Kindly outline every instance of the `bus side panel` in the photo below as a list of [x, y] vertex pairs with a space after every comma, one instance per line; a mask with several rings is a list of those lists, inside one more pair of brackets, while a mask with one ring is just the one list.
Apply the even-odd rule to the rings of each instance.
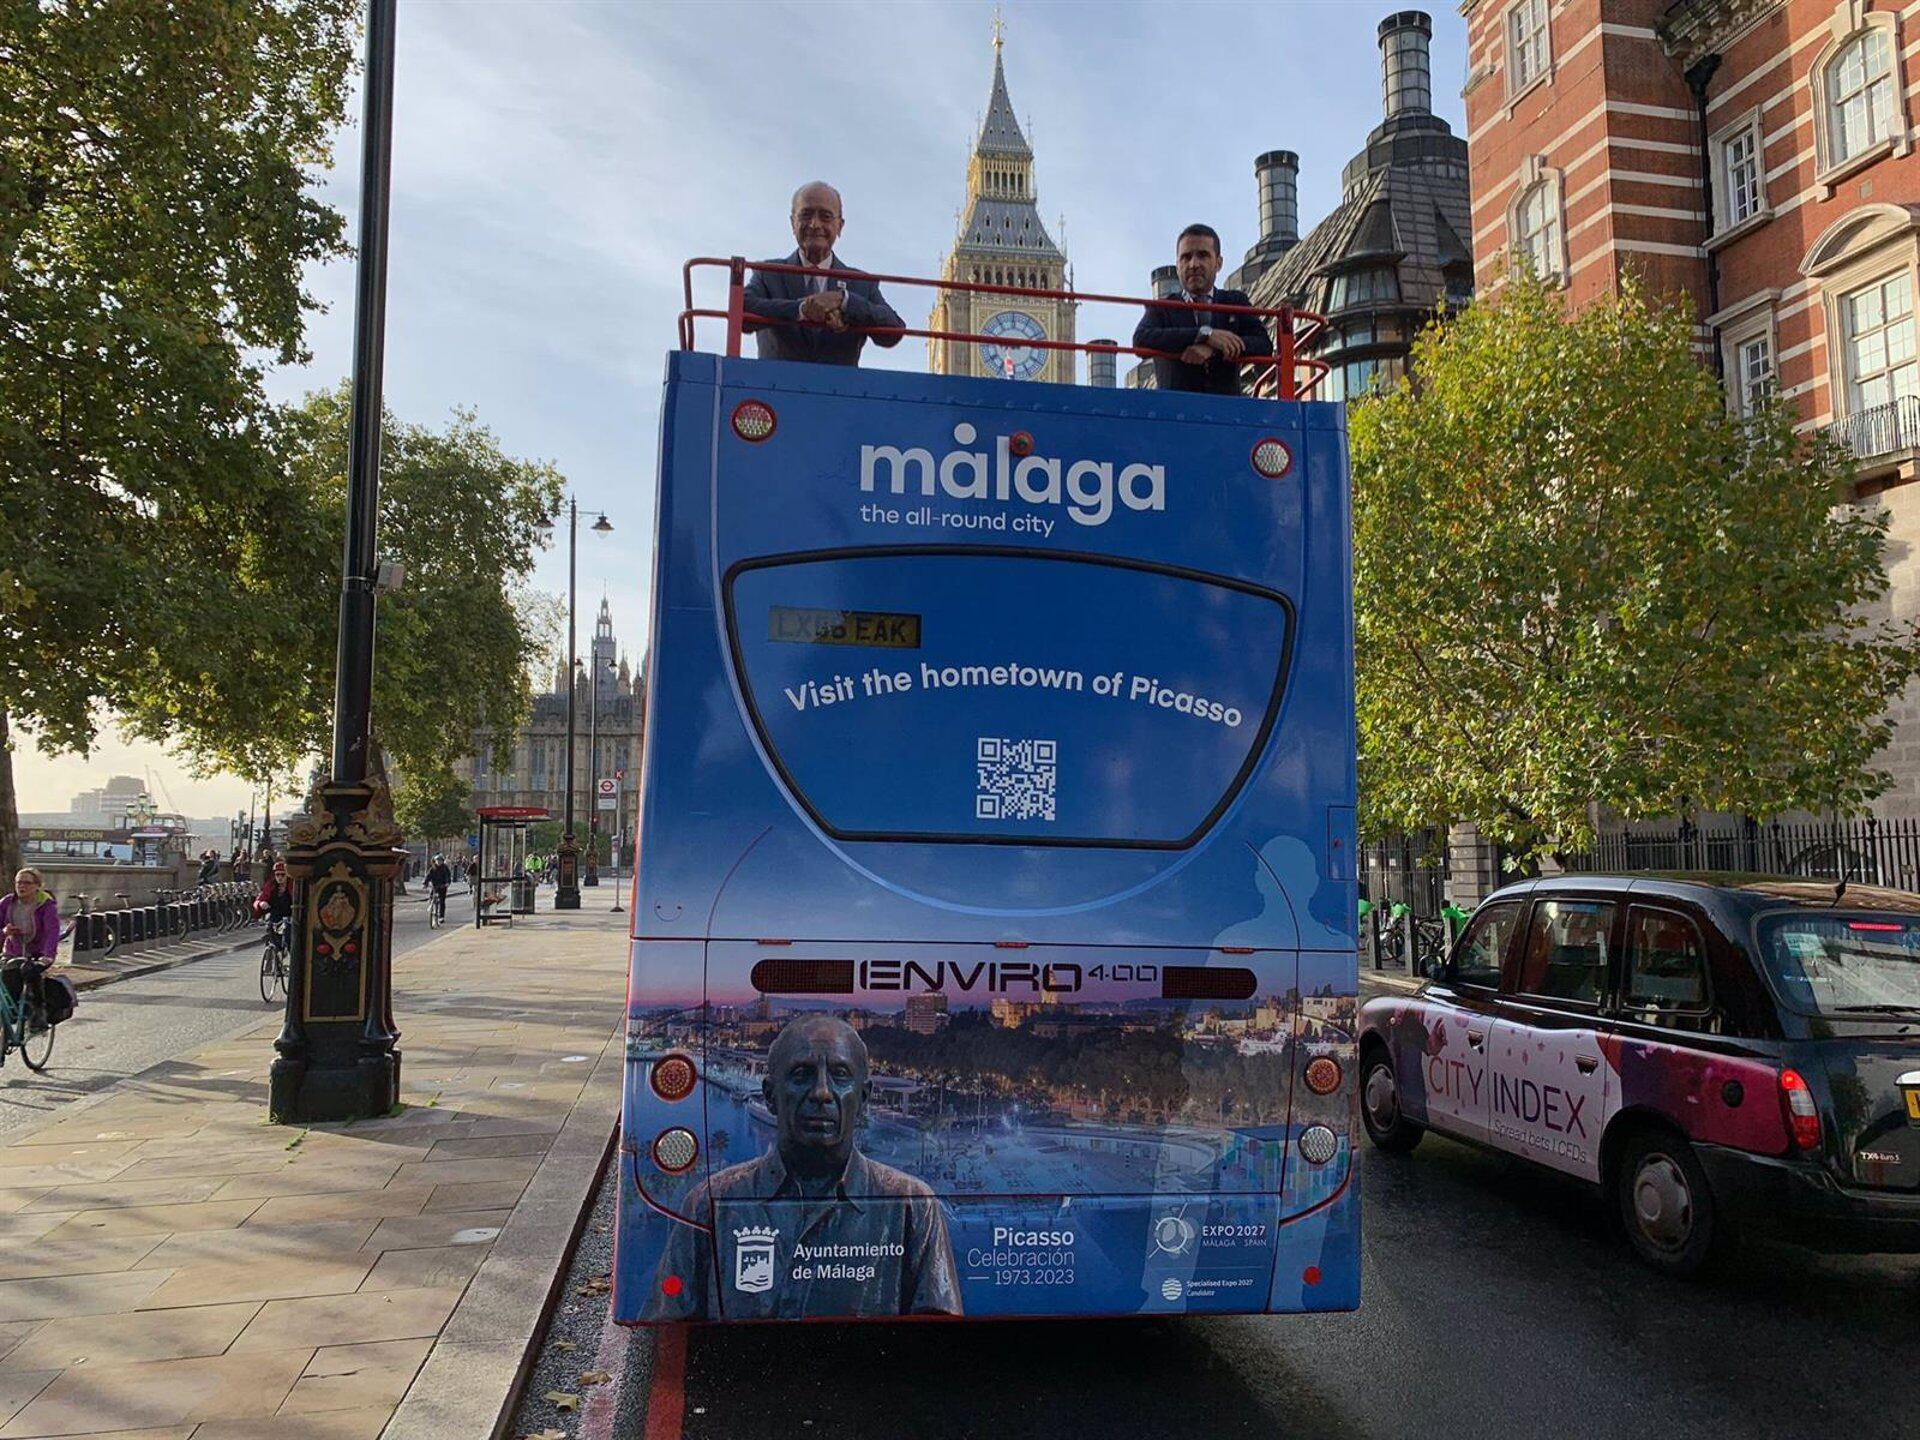
[[[1275, 1312], [1355, 1309], [1360, 1302], [1359, 1195], [1352, 1164], [1358, 1100], [1357, 977], [1354, 954], [1343, 952], [1302, 952], [1294, 1051], [1296, 1059], [1290, 1127], [1296, 1146], [1287, 1168], [1280, 1207], [1282, 1217], [1269, 1306]], [[1332, 1134], [1333, 1158], [1321, 1165], [1306, 1163], [1307, 1132], [1321, 1127]], [[1322, 1058], [1337, 1066], [1337, 1083], [1321, 1095], [1307, 1081], [1307, 1067]]]
[[[682, 1318], [699, 1299], [698, 1285], [710, 1268], [687, 1263], [686, 1256], [710, 1253], [709, 1214], [700, 1196], [716, 1158], [707, 1116], [705, 1088], [697, 1079], [691, 1093], [675, 1099], [653, 1084], [655, 1067], [671, 1056], [692, 1061], [697, 1075], [704, 1075], [707, 1061], [703, 1028], [704, 948], [699, 942], [634, 940], [631, 948], [614, 1274], [614, 1316], [621, 1323]], [[672, 1153], [659, 1138], [677, 1130], [690, 1133], [695, 1157], [691, 1166], [675, 1171], [664, 1169], [658, 1156]]]

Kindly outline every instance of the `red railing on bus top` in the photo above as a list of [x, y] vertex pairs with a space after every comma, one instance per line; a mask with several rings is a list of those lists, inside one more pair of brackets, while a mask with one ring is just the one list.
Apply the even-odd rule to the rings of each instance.
[[[1242, 356], [1239, 365], [1255, 367], [1254, 395], [1289, 400], [1304, 398], [1331, 367], [1325, 361], [1301, 356], [1298, 351], [1326, 328], [1325, 317], [1289, 307], [1270, 308], [1098, 294], [1073, 290], [1058, 291], [997, 284], [862, 272], [858, 278], [885, 284], [1040, 299], [1116, 304], [1132, 307], [1251, 315], [1274, 325], [1275, 353], [1269, 356]], [[740, 356], [747, 318], [745, 287], [749, 272], [830, 276], [846, 274], [819, 267], [773, 262], [751, 262], [737, 258], [699, 257], [687, 261], [683, 269], [685, 307], [679, 317], [680, 348], [694, 350], [696, 322], [703, 319], [725, 320], [727, 328], [726, 355]], [[848, 327], [848, 331], [876, 336], [913, 337], [959, 343], [1006, 345], [1005, 338], [970, 332], [910, 327]], [[1018, 342], [1028, 348], [1179, 360], [1179, 355], [1118, 344], [1041, 339]], [[694, 270], [713, 267], [729, 272], [726, 309], [697, 308], [694, 301]], [[799, 323], [827, 328], [824, 321]]]

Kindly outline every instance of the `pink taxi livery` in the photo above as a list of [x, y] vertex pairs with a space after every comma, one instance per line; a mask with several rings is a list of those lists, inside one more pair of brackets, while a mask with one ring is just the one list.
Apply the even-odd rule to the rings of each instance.
[[1371, 1140], [1386, 1152], [1410, 1151], [1427, 1129], [1509, 1153], [1604, 1187], [1638, 1255], [1668, 1274], [1691, 1275], [1738, 1233], [1753, 1232], [1828, 1251], [1920, 1252], [1920, 895], [1833, 882], [1726, 875], [1578, 876], [1528, 881], [1502, 889], [1481, 905], [1435, 977], [1417, 995], [1372, 1000], [1360, 1012], [1361, 1115]]

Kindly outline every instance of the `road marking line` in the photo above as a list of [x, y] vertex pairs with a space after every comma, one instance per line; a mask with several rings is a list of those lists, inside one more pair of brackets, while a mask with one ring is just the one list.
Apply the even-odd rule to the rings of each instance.
[[687, 1327], [678, 1325], [653, 1328], [654, 1350], [653, 1380], [644, 1432], [644, 1440], [682, 1440], [685, 1408], [685, 1377], [687, 1350]]

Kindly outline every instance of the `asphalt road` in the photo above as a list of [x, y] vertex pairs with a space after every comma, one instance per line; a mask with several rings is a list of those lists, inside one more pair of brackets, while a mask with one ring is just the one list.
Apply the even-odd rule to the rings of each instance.
[[695, 1329], [688, 1343], [683, 1434], [691, 1440], [827, 1437], [843, 1440], [946, 1440], [950, 1437], [1421, 1437], [1453, 1435], [1731, 1437], [1801, 1434], [1912, 1438], [1920, 1416], [1920, 1258], [1821, 1258], [1785, 1247], [1749, 1247], [1722, 1276], [1687, 1286], [1640, 1269], [1611, 1231], [1604, 1206], [1577, 1186], [1527, 1172], [1516, 1163], [1430, 1136], [1411, 1157], [1363, 1151], [1364, 1307], [1355, 1316], [1034, 1323], [825, 1325]]
[[[83, 992], [74, 1018], [58, 1027], [51, 1067], [42, 1076], [31, 1073], [15, 1054], [0, 1069], [0, 1133], [40, 1120], [79, 1098], [97, 1094], [150, 1067], [235, 1032], [281, 1009], [261, 1002], [258, 988], [260, 929], [233, 933], [247, 942], [242, 949]], [[426, 903], [404, 898], [396, 902], [394, 949], [400, 955], [440, 933], [429, 928]], [[457, 889], [449, 900], [448, 923], [472, 922], [465, 891]]]

